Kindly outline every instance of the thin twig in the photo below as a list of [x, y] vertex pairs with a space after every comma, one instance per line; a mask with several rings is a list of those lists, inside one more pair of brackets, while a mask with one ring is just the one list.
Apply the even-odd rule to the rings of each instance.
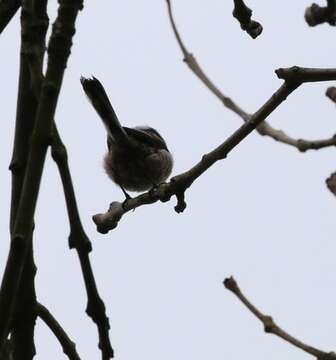
[[0, 352], [8, 334], [10, 321], [13, 313], [14, 303], [19, 287], [26, 258], [29, 248], [29, 242], [41, 180], [47, 149], [50, 143], [53, 120], [64, 73], [71, 47], [74, 33], [74, 24], [82, 5], [81, 1], [60, 0], [58, 14], [53, 29], [48, 49], [49, 55], [46, 76], [43, 84], [36, 117], [36, 122], [32, 138], [24, 180], [12, 237], [10, 249], [0, 291]]
[[[224, 106], [232, 111], [246, 122], [250, 119], [251, 115], [238, 106], [233, 100], [222, 93], [219, 89], [209, 78], [205, 73], [192, 53], [190, 53], [183, 42], [178, 30], [174, 19], [170, 0], [166, 0], [167, 3], [169, 19], [176, 39], [182, 52], [184, 57], [184, 61], [190, 69], [213, 94], [221, 101]], [[324, 140], [314, 140], [296, 139], [291, 137], [281, 130], [275, 129], [265, 121], [260, 123], [256, 129], [260, 135], [270, 137], [277, 141], [294, 147], [300, 151], [306, 151], [312, 149], [317, 150], [324, 147], [331, 146], [336, 146], [336, 139], [332, 138]]]
[[276, 324], [271, 316], [264, 314], [257, 309], [245, 296], [241, 291], [236, 281], [233, 277], [225, 279], [223, 283], [226, 288], [236, 295], [239, 300], [263, 323], [264, 327], [264, 331], [267, 333], [271, 333], [278, 336], [289, 343], [297, 347], [320, 360], [336, 360], [336, 354], [332, 352], [327, 353], [318, 349], [308, 345], [295, 338], [286, 332], [282, 329]]
[[62, 327], [49, 311], [46, 307], [39, 303], [37, 303], [35, 309], [36, 315], [41, 318], [50, 329], [61, 344], [63, 351], [68, 357], [71, 360], [81, 360], [76, 350], [76, 345], [69, 337], [65, 331]]

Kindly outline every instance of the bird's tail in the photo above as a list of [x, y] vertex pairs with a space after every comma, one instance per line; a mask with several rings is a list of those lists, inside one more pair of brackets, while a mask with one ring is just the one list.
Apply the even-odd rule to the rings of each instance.
[[88, 78], [81, 77], [80, 80], [84, 91], [94, 108], [102, 120], [104, 124], [109, 136], [111, 136], [114, 141], [119, 142], [127, 143], [129, 139], [125, 131], [121, 125], [114, 110], [102, 85], [99, 80], [94, 77]]

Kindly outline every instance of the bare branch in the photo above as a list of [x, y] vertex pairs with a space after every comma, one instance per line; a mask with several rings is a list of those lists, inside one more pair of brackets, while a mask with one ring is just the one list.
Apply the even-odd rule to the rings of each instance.
[[89, 254], [91, 250], [91, 244], [82, 225], [78, 210], [77, 203], [72, 182], [72, 179], [68, 163], [67, 152], [55, 126], [53, 131], [52, 152], [52, 156], [56, 163], [60, 174], [64, 190], [70, 226], [69, 245], [70, 248], [75, 248], [78, 254], [83, 275], [87, 294], [88, 301], [86, 311], [97, 326], [99, 338], [99, 347], [102, 352], [102, 359], [107, 360], [113, 357], [113, 351], [109, 337], [109, 331], [110, 327], [108, 318], [106, 315], [105, 304], [99, 295], [90, 261]]
[[263, 323], [265, 332], [274, 334], [281, 338], [287, 342], [297, 347], [320, 360], [336, 360], [336, 354], [332, 352], [328, 353], [308, 345], [295, 338], [286, 332], [282, 329], [276, 324], [271, 316], [264, 314], [257, 309], [245, 296], [241, 291], [237, 283], [233, 277], [225, 279], [223, 283], [226, 288], [236, 295], [239, 300]]
[[267, 122], [263, 122], [257, 128], [260, 135], [266, 135], [272, 138], [276, 141], [286, 144], [290, 145], [296, 148], [301, 152], [305, 152], [308, 150], [317, 150], [328, 147], [332, 146], [336, 146], [336, 137], [335, 135], [328, 139], [316, 140], [299, 139], [295, 139], [289, 136], [281, 130], [277, 130], [270, 126]]
[[76, 350], [76, 346], [74, 342], [69, 338], [67, 334], [61, 326], [49, 311], [46, 307], [37, 302], [35, 310], [37, 316], [41, 318], [50, 329], [56, 337], [62, 346], [63, 352], [67, 355], [70, 360], [81, 360]]
[[[169, 19], [175, 36], [184, 57], [184, 61], [190, 69], [213, 94], [221, 101], [224, 106], [232, 111], [246, 122], [250, 119], [251, 115], [238, 106], [233, 100], [222, 93], [219, 89], [207, 76], [192, 53], [188, 51], [179, 33], [174, 19], [170, 0], [166, 0], [168, 9]], [[318, 149], [329, 146], [336, 146], [334, 138], [323, 140], [309, 140], [292, 138], [283, 131], [274, 128], [265, 121], [258, 125], [256, 129], [259, 134], [263, 136], [267, 136], [277, 141], [294, 147], [300, 151], [305, 151], [311, 149]]]
[[46, 76], [43, 84], [36, 117], [36, 123], [34, 128], [23, 186], [16, 217], [13, 234], [11, 238], [11, 244], [6, 266], [1, 285], [0, 294], [0, 352], [8, 334], [10, 321], [13, 313], [14, 303], [22, 276], [23, 269], [29, 247], [29, 243], [40, 185], [46, 154], [50, 141], [53, 119], [67, 61], [70, 52], [74, 30], [74, 25], [78, 12], [82, 6], [81, 1], [59, 0], [59, 12], [50, 39], [48, 51], [49, 55]]
[[[51, 149], [52, 156], [57, 165], [62, 181], [64, 191], [70, 226], [69, 247], [76, 249], [79, 257], [85, 284], [88, 300], [86, 311], [97, 326], [99, 338], [99, 348], [102, 350], [102, 359], [110, 359], [113, 355], [113, 350], [110, 343], [109, 334], [110, 325], [108, 317], [106, 316], [105, 305], [99, 295], [91, 265], [89, 254], [92, 250], [91, 243], [86, 234], [80, 218], [69, 166], [68, 161], [67, 151], [58, 132], [55, 122], [54, 121], [52, 134]], [[42, 86], [44, 79], [42, 69], [41, 53], [43, 53], [43, 47], [41, 43], [36, 43], [29, 48], [29, 63], [31, 76], [33, 84], [34, 96], [38, 99], [40, 95]], [[43, 17], [44, 13], [39, 15]]]
[[263, 28], [261, 24], [251, 19], [252, 14], [252, 10], [246, 6], [246, 4], [242, 1], [244, 0], [234, 0], [234, 9], [232, 13], [233, 15], [239, 22], [242, 30], [246, 31], [253, 39], [257, 38], [262, 32]]
[[332, 26], [336, 26], [336, 0], [327, 0], [327, 5], [326, 7], [322, 7], [315, 3], [314, 3], [309, 7], [305, 10], [305, 19], [309, 26], [315, 26], [323, 23], [327, 23]]
[[0, 35], [12, 18], [15, 15], [19, 8], [21, 4], [21, 0], [0, 0]]
[[327, 69], [317, 68], [306, 68], [295, 66], [288, 68], [280, 68], [275, 71], [278, 77], [278, 78], [291, 82], [298, 82], [303, 83], [312, 82], [331, 81], [336, 79], [336, 69], [332, 68]]
[[[10, 229], [12, 235], [13, 233], [27, 162], [29, 150], [29, 146], [35, 119], [38, 102], [31, 90], [32, 85], [29, 70], [28, 58], [29, 56], [27, 49], [32, 48], [32, 41], [38, 41], [42, 43], [40, 67], [39, 71], [42, 71], [43, 56], [45, 51], [45, 35], [49, 24], [48, 17], [46, 13], [46, 3], [40, 8], [45, 10], [43, 19], [36, 19], [33, 12], [33, 2], [30, 0], [22, 0], [21, 23], [21, 41], [20, 64], [19, 90], [18, 95], [14, 145], [12, 160], [10, 166], [12, 173], [12, 188], [11, 211]], [[35, 354], [34, 335], [35, 321], [36, 317], [35, 312], [36, 297], [34, 280], [35, 281], [36, 268], [33, 253], [33, 229], [29, 239], [29, 247], [21, 281], [16, 299], [15, 306], [11, 328], [11, 339], [13, 359], [33, 359]]]

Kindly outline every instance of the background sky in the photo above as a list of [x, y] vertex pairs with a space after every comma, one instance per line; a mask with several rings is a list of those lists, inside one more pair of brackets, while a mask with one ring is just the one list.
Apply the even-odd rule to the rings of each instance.
[[[91, 259], [99, 291], [105, 303], [111, 326], [110, 336], [117, 360], [158, 359], [278, 359], [299, 360], [311, 357], [272, 335], [264, 334], [262, 326], [222, 284], [224, 278], [233, 274], [248, 298], [261, 310], [270, 315], [288, 332], [311, 345], [326, 351], [336, 350], [335, 277], [335, 228], [336, 200], [326, 188], [325, 180], [336, 168], [334, 148], [304, 153], [254, 133], [244, 140], [224, 161], [213, 166], [186, 192], [187, 210], [178, 216], [174, 211], [175, 200], [142, 207], [126, 215], [115, 230], [106, 235], [97, 234], [91, 215], [107, 210], [110, 201], [123, 199], [122, 193], [105, 175], [101, 164], [106, 147], [104, 128], [83, 93], [79, 80], [81, 75], [94, 75], [102, 81], [121, 120], [127, 126], [150, 125], [160, 130], [175, 157], [174, 175], [187, 170], [240, 126], [242, 121], [223, 106], [186, 67], [170, 27], [165, 0], [119, 1], [86, 1], [77, 23], [77, 30], [56, 113], [56, 121], [69, 153], [69, 159], [82, 220], [93, 245]], [[172, 3], [178, 27], [187, 46], [213, 81], [248, 112], [255, 112], [282, 83], [273, 72], [276, 68], [297, 65], [309, 67], [335, 67], [334, 28], [324, 25], [309, 29], [302, 16], [309, 0], [247, 1], [257, 19], [265, 29], [259, 39], [251, 40], [232, 16], [232, 1], [214, 0], [185, 0]], [[100, 359], [96, 327], [85, 313], [86, 297], [76, 252], [68, 250], [67, 241], [69, 230], [63, 193], [56, 167], [49, 154], [44, 171], [36, 215], [35, 253], [38, 270], [36, 282], [38, 300], [48, 307], [76, 343], [78, 352], [83, 359]], [[0, 272], [4, 270], [9, 244], [10, 175], [8, 169], [13, 141], [19, 58], [19, 19], [17, 15], [0, 37], [1, 67], [1, 104], [0, 163], [1, 173]], [[324, 96], [325, 89], [333, 83], [303, 85], [267, 119], [270, 123], [296, 137], [314, 139], [327, 138], [335, 133], [335, 105]], [[44, 324], [38, 321], [36, 332], [37, 359], [65, 359], [61, 348]], [[55, 19], [56, 1], [50, 1], [50, 16]]]

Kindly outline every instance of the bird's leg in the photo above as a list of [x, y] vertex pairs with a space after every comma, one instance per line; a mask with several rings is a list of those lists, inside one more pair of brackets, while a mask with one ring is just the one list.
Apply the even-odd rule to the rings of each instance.
[[[121, 189], [123, 192], [126, 198], [123, 202], [122, 205], [123, 208], [125, 208], [125, 206], [130, 199], [132, 199], [132, 198], [126, 191], [123, 187], [124, 186], [122, 186], [118, 184]], [[110, 205], [109, 209], [110, 211], [113, 207], [114, 202], [113, 201]]]
[[126, 198], [125, 202], [126, 201], [130, 199], [132, 199], [132, 198], [126, 191], [123, 187], [124, 186], [119, 185], [119, 186], [124, 194]]
[[124, 209], [126, 205], [129, 200], [133, 198], [126, 192], [126, 191], [123, 186], [119, 185], [119, 186], [124, 194], [126, 198], [123, 202], [122, 205], [122, 206]]

